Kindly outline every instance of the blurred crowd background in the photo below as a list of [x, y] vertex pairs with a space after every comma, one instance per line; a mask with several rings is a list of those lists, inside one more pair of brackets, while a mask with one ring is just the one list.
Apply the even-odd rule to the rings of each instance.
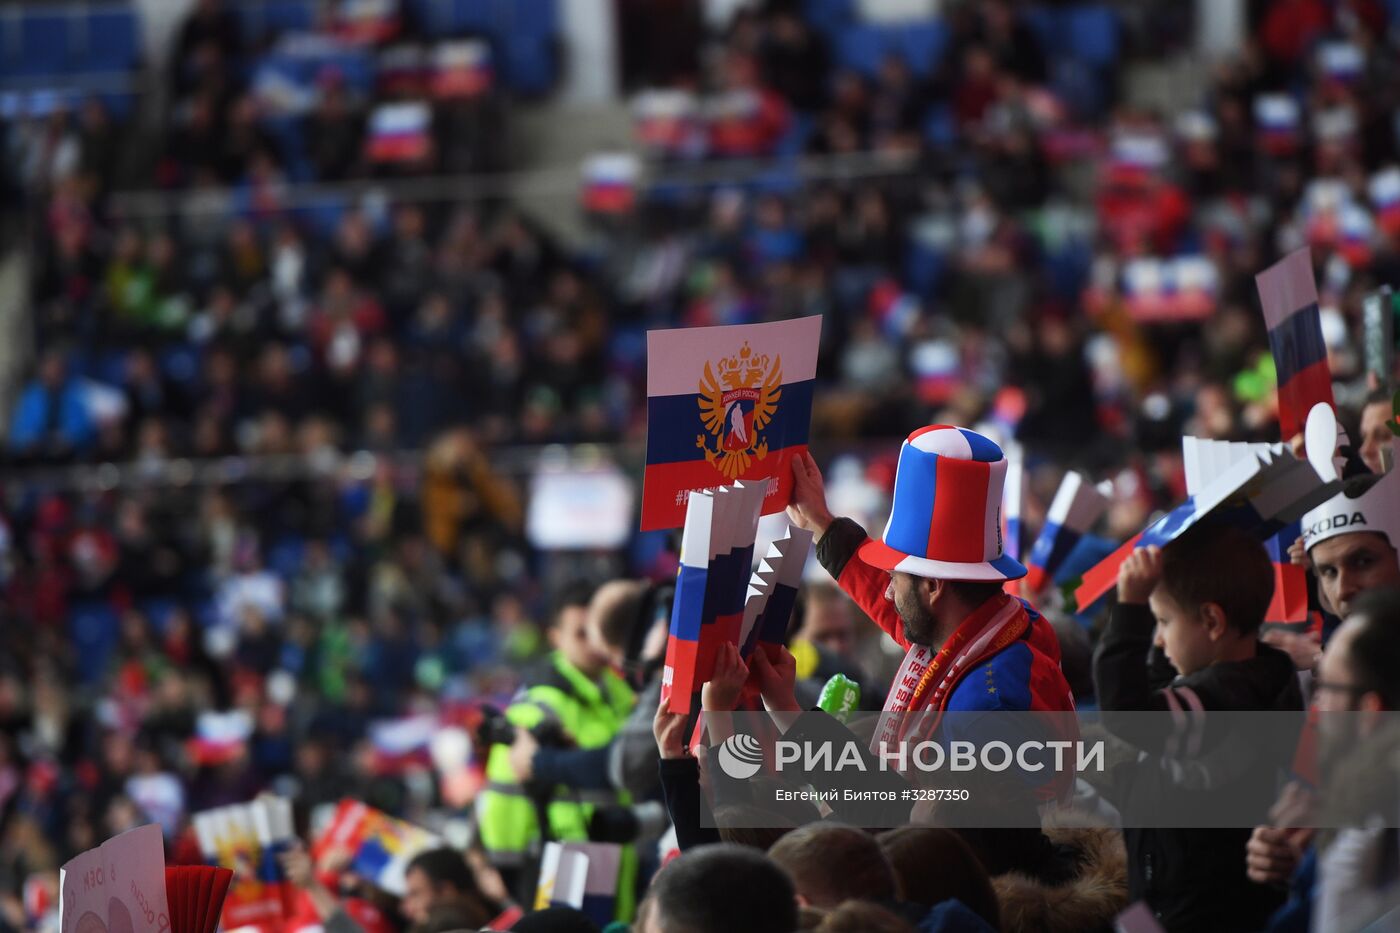
[[[1276, 441], [1272, 365], [1252, 276], [1288, 250], [1311, 245], [1338, 400], [1355, 408], [1368, 392], [1361, 356], [1361, 297], [1400, 278], [1400, 4], [1368, 0], [1237, 2], [1238, 44], [1207, 55], [1201, 4], [661, 0], [612, 4], [616, 98], [629, 132], [580, 158], [517, 151], [520, 124], [563, 104], [570, 66], [565, 4], [196, 0], [167, 26], [163, 56], [152, 51], [141, 5], [17, 4], [0, 10], [0, 175], [8, 243], [25, 270], [4, 326], [14, 335], [0, 483], [0, 926], [14, 925], [23, 879], [148, 818], [176, 833], [188, 813], [277, 787], [308, 809], [346, 794], [419, 818], [442, 803], [432, 782], [381, 765], [370, 723], [455, 701], [507, 700], [525, 664], [545, 649], [540, 627], [556, 587], [579, 576], [667, 579], [677, 566], [670, 534], [635, 534], [645, 416], [645, 330], [823, 316], [822, 353], [811, 437], [842, 510], [876, 523], [887, 508], [898, 438], [926, 422], [978, 425], [1023, 447], [1028, 465], [1027, 547], [1066, 468], [1115, 482], [1103, 536], [1118, 542], [1184, 493], [1179, 436]], [[214, 767], [191, 751], [203, 711], [233, 709], [254, 721], [243, 755]], [[616, 495], [616, 527], [559, 528], [571, 488]]]

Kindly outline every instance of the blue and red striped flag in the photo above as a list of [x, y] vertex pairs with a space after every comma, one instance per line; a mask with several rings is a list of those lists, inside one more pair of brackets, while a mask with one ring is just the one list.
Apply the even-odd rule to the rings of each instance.
[[1296, 251], [1258, 275], [1256, 280], [1277, 372], [1279, 418], [1282, 438], [1286, 441], [1302, 431], [1309, 413], [1318, 402], [1334, 405], [1330, 371], [1322, 331], [1318, 298], [1309, 249], [1305, 247]]
[[1291, 631], [1303, 631], [1310, 628], [1308, 590], [1306, 570], [1303, 566], [1293, 563], [1288, 550], [1301, 534], [1301, 523], [1294, 522], [1264, 543], [1274, 567], [1274, 593], [1264, 619], [1265, 625], [1270, 628], [1282, 627]]
[[1023, 582], [1026, 593], [1037, 593], [1054, 574], [1084, 534], [1088, 532], [1109, 507], [1111, 484], [1106, 483], [1095, 486], [1075, 471], [1069, 471], [1064, 477], [1047, 514], [1046, 520], [1032, 548], [1027, 565], [1028, 573]]
[[770, 481], [761, 514], [770, 514], [785, 509], [791, 494], [791, 458], [807, 449], [821, 324], [820, 315], [779, 322], [648, 332], [648, 435], [641, 522], [643, 532], [682, 526], [689, 492], [729, 484], [737, 480]]
[[685, 515], [678, 576], [674, 598], [662, 684], [662, 700], [668, 702], [671, 712], [690, 713], [690, 696], [700, 687], [694, 678], [703, 618], [714, 528], [715, 497], [711, 492], [689, 493]]

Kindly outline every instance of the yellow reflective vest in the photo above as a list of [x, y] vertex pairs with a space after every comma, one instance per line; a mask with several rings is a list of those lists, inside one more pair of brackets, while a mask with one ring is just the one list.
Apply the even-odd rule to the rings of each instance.
[[[606, 746], [620, 730], [635, 704], [635, 694], [622, 678], [609, 669], [594, 682], [557, 653], [550, 654], [547, 674], [541, 681], [525, 689], [504, 713], [509, 722], [528, 731], [550, 720], [562, 728], [580, 750]], [[496, 745], [489, 752], [486, 771], [487, 783], [476, 802], [480, 841], [492, 863], [505, 869], [523, 865], [539, 833], [535, 804], [520, 785], [509, 762], [509, 746]], [[597, 804], [630, 804], [630, 797], [624, 790], [605, 795], [595, 791], [582, 792], [559, 784], [547, 806], [551, 840], [560, 841], [587, 841], [587, 824]], [[635, 847], [627, 846], [623, 850], [617, 891], [617, 919], [628, 921], [632, 916], [637, 867]]]

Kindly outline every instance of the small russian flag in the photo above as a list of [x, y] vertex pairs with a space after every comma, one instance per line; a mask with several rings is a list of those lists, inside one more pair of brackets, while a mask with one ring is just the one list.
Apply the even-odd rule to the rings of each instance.
[[1028, 571], [1025, 581], [1026, 591], [1033, 593], [1039, 591], [1048, 582], [1084, 534], [1088, 533], [1108, 508], [1113, 487], [1108, 481], [1094, 486], [1076, 471], [1069, 471], [1064, 477], [1050, 507], [1045, 523], [1032, 548], [1027, 565]]
[[371, 161], [387, 163], [413, 163], [424, 159], [431, 153], [431, 111], [427, 103], [420, 101], [381, 104], [373, 112], [370, 119], [368, 153]]
[[1213, 261], [1203, 256], [1185, 256], [1163, 261], [1152, 258], [1142, 258], [1129, 261], [1123, 266], [1121, 287], [1125, 306], [1135, 319], [1146, 322], [1198, 320], [1208, 316], [1216, 309], [1219, 287], [1219, 273]]
[[582, 201], [586, 210], [600, 214], [624, 214], [631, 210], [635, 202], [637, 181], [641, 173], [640, 159], [629, 153], [605, 153], [591, 156], [583, 164], [583, 186]]
[[1259, 274], [1256, 278], [1277, 373], [1279, 418], [1282, 438], [1289, 439], [1302, 431], [1308, 414], [1318, 402], [1333, 404], [1331, 377], [1323, 335], [1310, 251], [1305, 246]]
[[1370, 180], [1368, 187], [1369, 198], [1376, 213], [1376, 219], [1379, 226], [1385, 233], [1392, 236], [1400, 234], [1400, 167], [1392, 166], [1376, 173]]
[[1375, 225], [1368, 211], [1354, 201], [1350, 201], [1341, 208], [1338, 224], [1340, 236], [1337, 251], [1353, 269], [1364, 268], [1370, 264], [1373, 253], [1373, 242], [1375, 234]]
[[679, 89], [652, 89], [638, 93], [631, 104], [636, 137], [644, 145], [664, 155], [678, 155], [692, 152], [698, 145], [703, 147], [703, 139], [699, 139], [699, 105], [694, 93]]
[[232, 760], [243, 752], [253, 732], [254, 724], [251, 714], [244, 710], [235, 710], [227, 712], [207, 711], [200, 713], [197, 720], [195, 736], [189, 741], [188, 750], [195, 763], [199, 765], [218, 765]]
[[910, 365], [915, 377], [919, 398], [929, 404], [938, 405], [947, 401], [959, 387], [961, 363], [957, 347], [951, 340], [935, 339], [922, 342], [913, 348], [910, 358]]
[[705, 597], [713, 543], [715, 499], [713, 492], [689, 492], [684, 521], [679, 569], [674, 598], [662, 684], [662, 699], [668, 701], [671, 712], [689, 714], [690, 698], [699, 685], [694, 678], [705, 605]]
[[490, 48], [485, 41], [473, 39], [441, 42], [434, 50], [431, 83], [431, 91], [436, 98], [470, 98], [482, 95], [491, 89], [494, 79], [494, 74]]
[[352, 42], [372, 44], [385, 41], [397, 34], [400, 27], [396, 0], [342, 0], [337, 18], [338, 30], [343, 37]]
[[398, 774], [414, 766], [426, 768], [431, 764], [431, 740], [441, 725], [437, 715], [425, 714], [394, 719], [373, 721], [369, 727], [369, 736], [374, 752], [376, 768], [383, 774]]
[[1292, 96], [1285, 94], [1265, 94], [1256, 98], [1254, 104], [1254, 115], [1261, 145], [1267, 152], [1277, 155], [1290, 153], [1297, 148], [1301, 117], [1299, 105]]
[[381, 94], [392, 97], [415, 96], [423, 93], [425, 74], [425, 51], [420, 45], [400, 44], [384, 49], [379, 55], [377, 61], [377, 84]]
[[1167, 141], [1158, 133], [1130, 132], [1117, 135], [1112, 141], [1108, 169], [1108, 181], [1112, 184], [1136, 186], [1150, 181], [1166, 163], [1170, 153]]
[[1330, 79], [1344, 83], [1350, 83], [1361, 77], [1366, 65], [1366, 57], [1364, 51], [1354, 43], [1343, 41], [1330, 41], [1319, 44], [1315, 58], [1319, 70]]

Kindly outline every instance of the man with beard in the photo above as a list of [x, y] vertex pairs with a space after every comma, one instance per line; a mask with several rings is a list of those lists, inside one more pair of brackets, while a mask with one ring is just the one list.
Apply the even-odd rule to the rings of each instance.
[[[809, 453], [793, 460], [794, 488], [788, 514], [793, 523], [814, 533], [818, 559], [841, 587], [907, 653], [883, 707], [887, 714], [928, 714], [918, 716], [886, 715], [875, 742], [918, 739], [938, 728], [944, 713], [1003, 711], [1073, 712], [1073, 699], [1059, 665], [1059, 645], [1051, 625], [1028, 603], [1004, 593], [1004, 582], [1025, 576], [1026, 567], [1002, 551], [1000, 507], [1007, 462], [997, 444], [974, 431], [945, 425], [931, 425], [912, 432], [900, 449], [891, 516], [880, 540], [873, 540], [850, 518], [834, 518], [828, 508], [821, 473]], [[1035, 791], [1042, 801], [1066, 793], [1074, 777], [1066, 772]]]
[[[1396, 751], [1400, 743], [1400, 731], [1388, 715], [1400, 707], [1400, 589], [1373, 589], [1355, 599], [1345, 623], [1336, 631], [1319, 666], [1312, 704], [1317, 713], [1321, 766], [1325, 791], [1322, 816], [1327, 824], [1345, 827], [1334, 833], [1319, 834], [1314, 846], [1315, 830], [1296, 824], [1313, 822], [1315, 803], [1303, 793], [1287, 792], [1274, 811], [1276, 826], [1257, 829], [1247, 852], [1248, 871], [1259, 880], [1277, 881], [1281, 872], [1298, 863], [1292, 882], [1293, 896], [1274, 918], [1269, 931], [1360, 929], [1377, 920], [1387, 907], [1379, 894], [1400, 879], [1394, 856], [1398, 840], [1395, 829], [1362, 827], [1377, 815], [1388, 823], [1396, 808]], [[1281, 858], [1274, 844], [1278, 839], [1289, 849]]]

